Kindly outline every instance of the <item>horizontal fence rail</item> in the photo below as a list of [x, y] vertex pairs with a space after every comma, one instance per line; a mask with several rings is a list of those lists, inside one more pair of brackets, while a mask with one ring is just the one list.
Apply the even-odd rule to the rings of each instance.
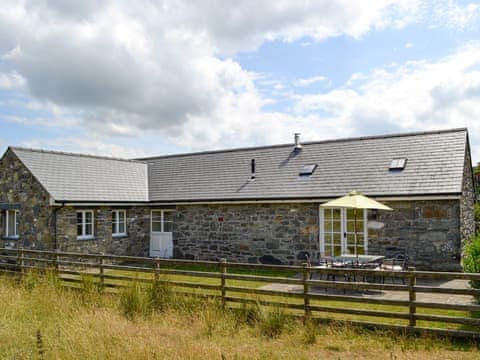
[[[202, 261], [94, 254], [12, 248], [0, 248], [0, 271], [9, 274], [23, 276], [29, 271], [54, 271], [63, 285], [78, 288], [89, 278], [102, 289], [110, 291], [130, 286], [134, 283], [151, 284], [155, 281], [169, 285], [182, 294], [218, 298], [223, 307], [236, 308], [240, 305], [277, 307], [286, 309], [290, 315], [318, 319], [322, 321], [340, 321], [375, 328], [399, 330], [411, 333], [424, 333], [480, 339], [480, 305], [473, 301], [473, 297], [480, 297], [480, 289], [435, 286], [434, 282], [455, 280], [470, 281], [480, 281], [480, 274], [418, 271], [413, 267], [405, 271], [394, 271], [340, 268], [319, 268], [306, 265], [296, 266], [232, 263], [224, 259], [217, 261]], [[430, 301], [418, 301], [418, 294], [429, 294]], [[456, 303], [455, 296], [464, 296], [464, 303]], [[402, 296], [381, 296], [386, 292]], [[447, 294], [452, 301], [443, 301]], [[465, 297], [472, 297], [472, 301], [465, 302]]]

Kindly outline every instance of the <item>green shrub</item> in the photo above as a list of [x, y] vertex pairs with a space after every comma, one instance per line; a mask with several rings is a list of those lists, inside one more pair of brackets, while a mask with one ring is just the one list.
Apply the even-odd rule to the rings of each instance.
[[41, 280], [40, 276], [38, 271], [31, 269], [33, 270], [26, 271], [23, 275], [21, 279], [21, 283], [24, 289], [28, 291], [32, 291], [35, 287], [37, 287]]
[[152, 284], [148, 289], [148, 295], [151, 307], [155, 310], [160, 311], [164, 311], [171, 307], [174, 302], [174, 294], [170, 286], [166, 282], [162, 281], [155, 280]]
[[260, 323], [259, 323], [261, 334], [266, 337], [271, 338], [275, 338], [279, 337], [289, 324], [290, 320], [284, 311], [280, 307], [276, 307], [272, 310], [268, 311], [262, 311]]
[[120, 293], [120, 308], [123, 313], [128, 319], [133, 320], [136, 316], [141, 315], [146, 316], [151, 313], [151, 308], [150, 297], [148, 291], [137, 283], [132, 284], [134, 285], [128, 287], [124, 289]]
[[260, 322], [261, 318], [261, 311], [260, 307], [258, 303], [252, 304], [242, 303], [240, 308], [237, 313], [237, 317], [238, 325], [249, 324], [247, 325], [253, 326]]
[[[474, 273], [480, 273], [480, 235], [470, 240], [464, 249], [463, 267], [465, 272]], [[473, 288], [480, 289], [480, 280], [473, 280], [469, 282]], [[480, 301], [480, 296], [477, 296], [477, 301]]]
[[309, 320], [305, 322], [303, 329], [302, 338], [302, 342], [306, 345], [312, 345], [316, 343], [317, 327], [313, 321]]
[[476, 203], [474, 209], [475, 222], [480, 222], [480, 202], [478, 203]]
[[81, 288], [80, 299], [84, 305], [93, 305], [100, 304], [101, 300], [101, 295], [100, 297], [101, 290], [101, 286], [92, 274], [81, 274], [80, 276], [81, 284]]

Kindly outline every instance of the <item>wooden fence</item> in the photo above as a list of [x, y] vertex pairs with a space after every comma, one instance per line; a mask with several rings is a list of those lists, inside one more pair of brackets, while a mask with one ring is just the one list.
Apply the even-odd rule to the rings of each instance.
[[[22, 276], [29, 270], [54, 270], [63, 285], [77, 287], [81, 286], [85, 276], [91, 277], [99, 287], [107, 291], [131, 285], [134, 282], [151, 283], [155, 280], [166, 283], [178, 292], [200, 296], [218, 297], [224, 307], [234, 308], [244, 304], [259, 304], [265, 306], [286, 308], [289, 314], [324, 321], [346, 322], [367, 327], [398, 330], [407, 333], [432, 333], [438, 335], [480, 339], [480, 305], [473, 303], [473, 296], [480, 296], [480, 290], [467, 287], [448, 286], [451, 280], [480, 280], [480, 274], [416, 271], [414, 267], [406, 271], [392, 271], [337, 268], [318, 268], [305, 266], [295, 266], [231, 263], [224, 259], [218, 262], [181, 260], [110, 255], [0, 248], [0, 271]], [[417, 294], [430, 294], [428, 301], [417, 301]], [[455, 297], [460, 297], [464, 300], [458, 304]], [[266, 288], [258, 284], [275, 284]], [[385, 294], [400, 294], [401, 296], [385, 296]], [[465, 301], [466, 296], [472, 297], [472, 301]]]

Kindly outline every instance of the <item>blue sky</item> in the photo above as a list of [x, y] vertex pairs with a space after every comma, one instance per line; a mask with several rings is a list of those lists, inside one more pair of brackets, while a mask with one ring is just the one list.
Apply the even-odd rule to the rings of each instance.
[[280, 1], [276, 2], [228, 1], [223, 2], [168, 0], [161, 6], [147, 2], [107, 1], [99, 6], [94, 0], [77, 3], [51, 0], [39, 2], [6, 1], [0, 12], [0, 151], [11, 145], [128, 157], [291, 142], [294, 132], [301, 132], [304, 140], [313, 140], [460, 127], [469, 127], [474, 163], [480, 160], [480, 77], [480, 3], [471, 1], [422, 1], [418, 0], [353, 2], [349, 1]]

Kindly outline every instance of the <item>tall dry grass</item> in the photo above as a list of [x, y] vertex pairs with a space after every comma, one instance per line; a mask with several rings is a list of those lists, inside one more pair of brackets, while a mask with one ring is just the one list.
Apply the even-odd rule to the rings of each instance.
[[137, 285], [119, 294], [112, 295], [104, 294], [85, 279], [81, 290], [69, 290], [61, 287], [53, 276], [40, 277], [30, 273], [21, 283], [0, 276], [0, 359], [9, 359], [304, 359], [321, 358], [344, 359], [480, 359], [480, 350], [474, 344], [456, 343], [440, 339], [405, 337], [391, 333], [366, 331], [343, 326], [328, 326], [291, 320], [279, 309], [268, 310], [259, 306], [246, 306], [238, 312], [222, 311], [218, 303], [198, 298], [181, 296], [159, 284], [151, 288], [142, 288]]

